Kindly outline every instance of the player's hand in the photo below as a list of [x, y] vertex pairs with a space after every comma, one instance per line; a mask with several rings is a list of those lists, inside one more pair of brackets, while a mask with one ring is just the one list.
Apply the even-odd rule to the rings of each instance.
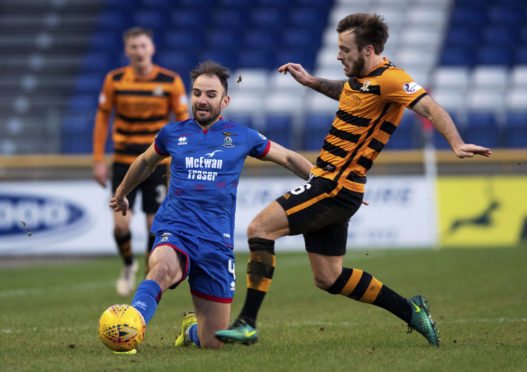
[[128, 208], [129, 208], [129, 203], [126, 197], [121, 198], [117, 198], [115, 196], [111, 198], [109, 205], [114, 211], [114, 212], [118, 212], [121, 211], [123, 216], [126, 216]]
[[106, 188], [107, 177], [108, 171], [107, 167], [104, 161], [98, 161], [100, 162], [95, 162], [93, 166], [93, 176], [97, 183], [98, 183], [104, 188]]
[[473, 157], [475, 155], [481, 155], [487, 157], [489, 157], [492, 153], [492, 151], [488, 148], [483, 147], [472, 144], [464, 144], [459, 147], [455, 149], [454, 150], [455, 155], [459, 158]]
[[278, 68], [278, 72], [285, 74], [290, 73], [293, 78], [303, 85], [308, 86], [313, 77], [299, 64], [293, 63], [288, 63], [283, 65]]

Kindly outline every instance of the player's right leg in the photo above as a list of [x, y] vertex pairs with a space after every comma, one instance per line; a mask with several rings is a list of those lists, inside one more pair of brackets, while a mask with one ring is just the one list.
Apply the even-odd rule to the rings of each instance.
[[177, 251], [171, 246], [162, 244], [155, 247], [150, 257], [149, 262], [151, 268], [146, 278], [138, 287], [131, 304], [135, 308], [143, 315], [146, 323], [150, 321], [154, 315], [161, 297], [162, 293], [170, 287], [176, 285], [185, 278], [186, 257]]

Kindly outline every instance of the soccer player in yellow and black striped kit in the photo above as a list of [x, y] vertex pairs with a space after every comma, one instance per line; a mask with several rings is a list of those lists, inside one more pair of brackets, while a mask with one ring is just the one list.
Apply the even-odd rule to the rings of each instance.
[[[152, 58], [155, 52], [152, 32], [146, 28], [134, 27], [123, 33], [125, 52], [130, 61], [130, 65], [111, 71], [106, 75], [99, 99], [99, 105], [95, 121], [93, 151], [93, 169], [95, 181], [106, 188], [108, 170], [104, 158], [104, 153], [111, 114], [115, 110], [112, 132], [114, 145], [112, 175], [112, 188], [113, 194], [124, 177], [131, 163], [150, 146], [159, 130], [168, 123], [171, 111], [178, 122], [189, 118], [186, 93], [182, 80], [178, 74], [154, 64]], [[165, 196], [168, 182], [166, 175], [169, 164], [168, 158], [150, 176], [128, 195], [132, 211], [137, 189], [142, 191], [142, 207], [146, 215], [148, 232], [147, 258], [155, 237], [149, 232], [155, 214]], [[132, 257], [130, 224], [131, 214], [124, 216], [120, 213], [114, 213], [114, 237], [125, 266], [116, 284], [118, 295], [127, 296], [134, 290], [137, 264]]]
[[423, 296], [417, 295], [407, 299], [385, 285], [371, 274], [356, 268], [343, 267], [349, 219], [355, 214], [362, 202], [367, 172], [399, 124], [406, 107], [429, 119], [448, 142], [457, 157], [462, 158], [476, 155], [491, 156], [491, 149], [464, 143], [449, 115], [406, 73], [381, 55], [388, 36], [388, 28], [380, 16], [358, 13], [343, 18], [338, 25], [338, 59], [342, 64], [347, 81], [331, 81], [311, 76], [299, 64], [287, 63], [279, 68], [278, 72], [289, 73], [300, 83], [339, 101], [338, 110], [312, 172], [313, 176], [308, 183], [290, 191], [270, 204], [254, 218], [248, 229], [250, 255], [247, 272], [248, 289], [244, 307], [235, 322], [226, 330], [218, 331], [215, 337], [224, 342], [253, 343], [257, 341], [256, 316], [271, 283], [275, 264], [274, 241], [281, 236], [303, 234], [316, 286], [333, 294], [339, 294], [361, 302], [377, 305], [391, 312], [425, 337], [431, 345], [439, 346], [439, 339], [436, 327], [430, 316], [427, 301]]

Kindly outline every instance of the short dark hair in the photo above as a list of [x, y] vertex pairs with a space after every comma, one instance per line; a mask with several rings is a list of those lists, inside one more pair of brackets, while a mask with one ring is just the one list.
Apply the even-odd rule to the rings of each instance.
[[360, 51], [364, 46], [369, 45], [373, 46], [376, 54], [380, 54], [384, 50], [384, 46], [389, 36], [388, 27], [384, 21], [383, 17], [377, 14], [355, 13], [345, 17], [339, 22], [336, 30], [339, 34], [350, 29], [355, 35], [358, 48]]
[[191, 71], [190, 76], [193, 82], [201, 75], [214, 75], [218, 77], [225, 90], [226, 95], [227, 94], [228, 88], [228, 80], [230, 76], [230, 72], [228, 68], [225, 67], [219, 63], [211, 60], [208, 60], [204, 62], [200, 62], [196, 68]]
[[145, 35], [151, 39], [153, 42], [153, 32], [149, 29], [142, 27], [133, 27], [128, 29], [124, 32], [123, 33], [122, 38], [123, 36], [123, 42], [127, 42], [126, 41], [129, 37], [133, 37], [141, 35]]

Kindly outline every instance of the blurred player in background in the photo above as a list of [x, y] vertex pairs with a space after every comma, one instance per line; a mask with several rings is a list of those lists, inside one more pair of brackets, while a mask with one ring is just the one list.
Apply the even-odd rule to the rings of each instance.
[[[102, 186], [106, 187], [108, 171], [104, 158], [104, 154], [110, 117], [115, 107], [115, 118], [113, 122], [113, 139], [114, 143], [112, 175], [112, 189], [114, 193], [132, 162], [150, 146], [159, 130], [169, 121], [169, 116], [172, 111], [177, 121], [188, 119], [187, 98], [182, 80], [178, 74], [155, 65], [152, 60], [155, 50], [152, 31], [136, 26], [123, 33], [125, 55], [130, 59], [130, 65], [108, 72], [99, 99], [99, 105], [95, 121], [93, 153], [93, 172], [95, 180]], [[130, 223], [132, 212], [125, 216], [120, 213], [114, 213], [114, 236], [120, 255], [125, 263], [116, 285], [117, 294], [127, 297], [135, 288], [135, 275], [139, 266], [132, 256]], [[143, 210], [146, 214], [147, 228], [149, 232], [155, 214], [166, 194], [169, 159], [161, 163], [151, 175], [129, 193], [130, 210], [133, 210], [137, 190], [141, 190]], [[147, 259], [155, 237], [149, 233], [148, 244], [146, 250]]]
[[213, 337], [216, 331], [227, 328], [230, 317], [230, 309], [235, 287], [233, 243], [237, 184], [247, 155], [278, 164], [307, 180], [312, 164], [302, 156], [271, 141], [256, 131], [221, 118], [221, 112], [229, 104], [230, 98], [227, 94], [229, 70], [216, 62], [208, 61], [200, 64], [191, 74], [193, 85], [191, 99], [193, 119], [166, 125], [158, 134], [153, 144], [134, 161], [110, 203], [116, 212], [122, 212], [124, 216], [129, 207], [126, 195], [147, 177], [163, 159], [172, 156], [169, 191], [154, 219], [152, 231], [157, 235], [149, 261], [150, 270], [145, 279], [138, 287], [131, 304], [141, 312], [147, 323], [153, 317], [162, 293], [170, 288], [174, 288], [188, 276], [195, 312], [186, 313], [183, 319], [182, 330], [175, 343], [176, 347], [195, 344], [202, 347], [217, 348], [224, 344]]
[[[342, 63], [347, 80], [331, 81], [310, 76], [300, 64], [287, 63], [277, 70], [285, 74], [289, 72], [299, 83], [339, 101], [339, 108], [312, 172], [316, 176], [307, 183], [278, 198], [257, 215], [248, 228], [250, 258], [247, 270], [248, 288], [244, 306], [239, 316], [229, 329], [217, 332], [217, 338], [222, 341], [249, 344], [257, 341], [256, 316], [272, 280], [275, 263], [274, 241], [281, 236], [303, 234], [316, 286], [332, 294], [339, 294], [359, 301], [376, 305], [390, 311], [424, 336], [431, 345], [439, 346], [439, 339], [436, 327], [430, 316], [427, 301], [421, 294], [406, 299], [361, 269], [343, 267], [343, 256], [346, 251], [348, 222], [360, 206], [363, 196], [367, 172], [401, 121], [404, 109], [408, 107], [432, 122], [437, 130], [445, 137], [457, 157], [490, 156], [490, 149], [463, 142], [450, 116], [407, 74], [381, 55], [388, 36], [387, 26], [379, 15], [359, 14], [348, 15], [337, 26], [339, 51], [336, 58]], [[411, 278], [418, 283], [421, 278]]]

